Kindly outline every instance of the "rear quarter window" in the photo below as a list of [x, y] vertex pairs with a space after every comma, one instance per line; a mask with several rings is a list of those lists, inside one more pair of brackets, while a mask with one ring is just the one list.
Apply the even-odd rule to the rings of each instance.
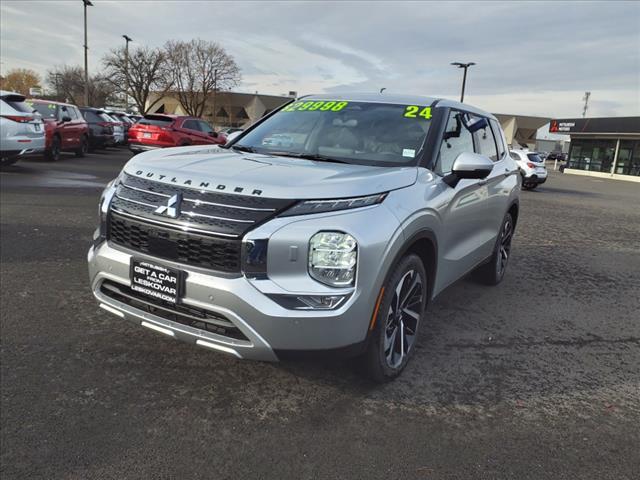
[[24, 113], [33, 113], [33, 108], [24, 101], [24, 97], [19, 96], [15, 95], [8, 95], [1, 98], [5, 103], [16, 111]]

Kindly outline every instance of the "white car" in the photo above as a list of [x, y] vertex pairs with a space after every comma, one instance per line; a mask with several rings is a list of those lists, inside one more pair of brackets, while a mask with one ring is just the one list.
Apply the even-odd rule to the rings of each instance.
[[45, 135], [43, 123], [40, 115], [34, 112], [32, 108], [24, 102], [26, 97], [18, 93], [6, 91], [0, 91], [0, 165], [4, 166], [14, 164], [21, 156], [29, 154], [43, 152], [45, 148]]
[[511, 150], [510, 153], [511, 157], [515, 160], [519, 168], [522, 181], [522, 188], [529, 190], [534, 189], [539, 185], [546, 182], [548, 173], [544, 161], [537, 153], [526, 150]]

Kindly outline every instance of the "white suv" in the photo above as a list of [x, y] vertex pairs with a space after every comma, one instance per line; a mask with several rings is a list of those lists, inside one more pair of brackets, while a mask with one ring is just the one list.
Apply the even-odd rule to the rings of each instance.
[[20, 156], [44, 151], [45, 145], [45, 134], [42, 120], [39, 114], [33, 113], [33, 109], [25, 103], [25, 97], [17, 93], [5, 91], [0, 91], [0, 165], [4, 166], [14, 164]]
[[520, 171], [522, 182], [522, 188], [529, 190], [530, 189], [535, 189], [538, 185], [546, 182], [547, 178], [547, 170], [544, 162], [538, 153], [525, 150], [513, 150], [509, 152], [511, 156], [516, 162]]

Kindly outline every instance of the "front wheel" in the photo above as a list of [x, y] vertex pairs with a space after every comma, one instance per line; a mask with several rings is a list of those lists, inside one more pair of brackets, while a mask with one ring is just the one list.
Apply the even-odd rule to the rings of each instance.
[[507, 213], [503, 221], [493, 253], [488, 262], [482, 265], [475, 270], [472, 275], [478, 281], [486, 285], [496, 285], [501, 282], [504, 276], [510, 256], [511, 246], [514, 230], [513, 218], [510, 213]]
[[369, 376], [375, 381], [380, 383], [392, 380], [402, 372], [414, 350], [421, 321], [424, 316], [427, 303], [427, 278], [425, 268], [420, 258], [413, 253], [403, 258], [388, 279], [382, 292], [382, 297], [376, 307], [373, 330], [367, 350], [363, 356], [363, 362]]

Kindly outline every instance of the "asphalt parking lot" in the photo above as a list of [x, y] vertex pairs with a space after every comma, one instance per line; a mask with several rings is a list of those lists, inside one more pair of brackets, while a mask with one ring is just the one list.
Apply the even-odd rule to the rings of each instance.
[[550, 173], [550, 180], [536, 191], [522, 193], [520, 218], [510, 266], [503, 284], [491, 289], [465, 279], [447, 290], [431, 306], [416, 355], [399, 380], [380, 387], [362, 379], [351, 361], [269, 364], [244, 362], [183, 344], [126, 323], [98, 309], [87, 284], [86, 253], [96, 221], [98, 193], [130, 156], [123, 148], [78, 159], [66, 155], [56, 164], [27, 159], [1, 173], [1, 475], [3, 479], [239, 478], [250, 479], [382, 478], [451, 479], [481, 478], [636, 479], [640, 465], [640, 184]]

